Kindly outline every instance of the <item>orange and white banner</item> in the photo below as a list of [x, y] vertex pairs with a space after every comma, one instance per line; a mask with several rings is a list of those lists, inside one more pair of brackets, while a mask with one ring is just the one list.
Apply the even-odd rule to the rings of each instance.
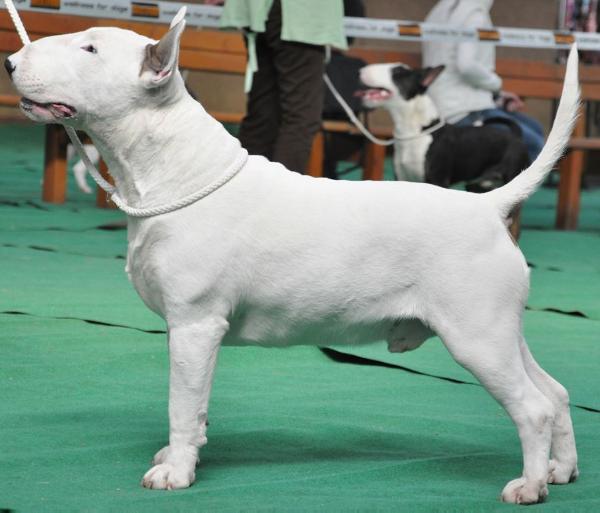
[[[494, 27], [475, 29], [397, 20], [347, 17], [344, 21], [345, 34], [349, 37], [406, 41], [417, 41], [482, 42], [503, 46], [531, 48], [564, 49], [576, 41], [581, 50], [600, 50], [600, 34], [594, 33], [501, 27]], [[208, 5], [158, 1], [106, 0], [13, 0], [19, 10], [66, 14], [89, 17], [142, 20], [149, 22], [168, 24], [181, 6], [187, 5], [186, 20], [189, 26], [212, 28], [219, 28], [222, 7]]]

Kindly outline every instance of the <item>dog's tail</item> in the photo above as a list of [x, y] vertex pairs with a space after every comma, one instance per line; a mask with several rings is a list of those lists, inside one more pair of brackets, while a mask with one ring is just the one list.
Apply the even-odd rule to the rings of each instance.
[[495, 203], [503, 217], [508, 217], [513, 209], [527, 199], [537, 188], [552, 169], [565, 150], [567, 145], [578, 114], [580, 92], [578, 78], [578, 53], [575, 43], [569, 53], [562, 93], [554, 122], [547, 140], [540, 154], [530, 166], [519, 174], [509, 183], [484, 195]]

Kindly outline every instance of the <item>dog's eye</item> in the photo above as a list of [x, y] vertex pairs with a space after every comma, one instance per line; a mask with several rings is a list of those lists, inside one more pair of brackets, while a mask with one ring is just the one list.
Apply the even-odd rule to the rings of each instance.
[[97, 53], [97, 51], [96, 47], [90, 44], [84, 46], [82, 46], [81, 49], [90, 53]]

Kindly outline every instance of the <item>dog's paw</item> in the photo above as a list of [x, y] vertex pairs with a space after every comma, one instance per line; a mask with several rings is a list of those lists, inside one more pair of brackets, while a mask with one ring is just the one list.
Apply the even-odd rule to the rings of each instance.
[[142, 482], [143, 487], [153, 489], [164, 489], [169, 490], [187, 488], [195, 481], [195, 474], [193, 470], [190, 470], [186, 467], [177, 467], [168, 463], [162, 463], [154, 466], [144, 475]]
[[198, 460], [198, 455], [196, 447], [186, 446], [165, 446], [155, 454], [152, 463], [153, 467], [146, 473], [142, 481], [142, 485], [147, 488], [156, 489], [177, 489], [189, 487], [195, 481], [195, 474], [194, 470]]
[[548, 490], [545, 484], [542, 485], [528, 481], [523, 477], [510, 481], [505, 487], [500, 498], [504, 502], [516, 504], [533, 504], [543, 502], [548, 494]]
[[152, 465], [157, 465], [161, 464], [165, 462], [169, 454], [169, 446], [167, 445], [158, 451], [154, 456], [152, 460]]
[[548, 483], [553, 484], [567, 484], [576, 480], [579, 475], [579, 472], [576, 464], [561, 463], [553, 459], [550, 462], [550, 468], [548, 478]]
[[152, 460], [152, 465], [158, 465], [164, 463], [168, 463], [177, 464], [184, 461], [195, 466], [199, 463], [197, 452], [197, 449], [185, 448], [187, 449], [177, 448], [168, 445], [158, 451], [154, 456]]

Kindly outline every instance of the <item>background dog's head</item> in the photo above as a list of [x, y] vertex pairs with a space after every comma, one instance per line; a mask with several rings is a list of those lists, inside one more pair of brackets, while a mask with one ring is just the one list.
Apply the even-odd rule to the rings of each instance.
[[93, 28], [82, 32], [44, 38], [25, 46], [19, 51], [6, 59], [5, 66], [17, 89], [22, 94], [21, 109], [32, 120], [45, 123], [60, 123], [84, 128], [97, 119], [107, 119], [123, 117], [130, 111], [166, 102], [184, 91], [183, 82], [177, 68], [180, 38], [185, 26], [185, 7], [174, 18], [170, 29], [158, 42], [130, 31], [116, 28]]
[[398, 108], [412, 101], [417, 97], [426, 93], [427, 89], [443, 70], [444, 66], [413, 69], [401, 63], [386, 63], [382, 64], [374, 64], [363, 67], [360, 71], [361, 82], [368, 88], [357, 93], [362, 96], [364, 105], [369, 108], [386, 107], [392, 107]]

